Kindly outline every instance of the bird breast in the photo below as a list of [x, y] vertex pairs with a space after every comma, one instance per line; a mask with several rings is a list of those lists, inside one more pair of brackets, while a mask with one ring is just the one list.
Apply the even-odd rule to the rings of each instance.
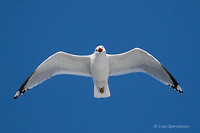
[[[100, 84], [107, 82], [109, 74], [109, 65], [108, 60], [106, 56], [107, 55], [96, 55], [96, 56], [94, 55], [91, 59], [91, 71], [92, 77], [95, 83]], [[100, 86], [102, 86], [101, 84]]]

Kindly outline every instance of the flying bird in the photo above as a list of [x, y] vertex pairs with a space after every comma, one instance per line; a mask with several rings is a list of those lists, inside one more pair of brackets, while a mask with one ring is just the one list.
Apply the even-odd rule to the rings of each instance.
[[63, 74], [69, 74], [83, 76], [92, 77], [94, 85], [94, 98], [105, 98], [110, 96], [110, 92], [109, 88], [108, 81], [109, 76], [115, 76], [129, 73], [138, 72], [143, 72], [148, 74], [165, 84], [176, 90], [181, 93], [183, 92], [177, 81], [175, 79], [161, 63], [154, 57], [145, 51], [139, 48], [135, 48], [127, 52], [119, 54], [107, 54], [105, 47], [101, 45], [96, 47], [94, 53], [90, 55], [84, 56], [75, 55], [63, 52], [58, 52], [52, 55], [39, 65], [32, 74], [28, 77], [15, 94], [14, 99], [18, 98], [22, 94], [36, 86], [51, 77], [56, 75]]

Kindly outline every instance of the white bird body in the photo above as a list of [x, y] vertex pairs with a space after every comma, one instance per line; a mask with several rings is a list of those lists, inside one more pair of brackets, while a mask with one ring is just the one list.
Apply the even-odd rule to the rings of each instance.
[[102, 56], [96, 55], [94, 55], [91, 59], [91, 72], [94, 83], [96, 83], [97, 86], [101, 88], [101, 86], [102, 88], [107, 81], [108, 81], [109, 71], [109, 66], [108, 62], [109, 63], [107, 58], [106, 55], [100, 55]]
[[110, 96], [110, 92], [108, 84], [108, 80], [109, 76], [115, 76], [135, 72], [143, 72], [148, 74], [181, 93], [183, 92], [177, 81], [174, 78], [166, 69], [166, 68], [162, 66], [158, 60], [148, 53], [142, 49], [136, 48], [124, 53], [111, 55], [112, 54], [106, 54], [106, 49], [102, 46], [98, 46], [93, 54], [86, 56], [81, 56], [70, 54], [63, 52], [58, 52], [52, 55], [39, 65], [36, 69], [27, 79], [22, 85], [16, 93], [14, 97], [16, 99], [17, 97], [51, 77], [60, 74], [70, 74], [82, 76], [92, 77], [94, 84], [94, 97], [99, 98], [104, 98]]
[[[105, 52], [103, 52], [99, 54], [95, 53], [91, 56], [91, 61], [90, 65], [91, 73], [94, 84], [94, 95], [96, 98], [105, 97], [109, 97], [110, 95], [110, 93], [108, 85], [109, 69], [109, 62], [107, 56]], [[102, 93], [98, 90], [101, 89], [105, 89], [101, 91], [105, 91], [106, 92]]]

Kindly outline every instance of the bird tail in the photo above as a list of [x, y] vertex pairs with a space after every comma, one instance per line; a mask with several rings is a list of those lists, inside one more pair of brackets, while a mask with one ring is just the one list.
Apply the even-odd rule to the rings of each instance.
[[107, 83], [104, 87], [100, 88], [94, 84], [94, 97], [97, 98], [105, 98], [110, 97], [110, 92], [108, 84]]

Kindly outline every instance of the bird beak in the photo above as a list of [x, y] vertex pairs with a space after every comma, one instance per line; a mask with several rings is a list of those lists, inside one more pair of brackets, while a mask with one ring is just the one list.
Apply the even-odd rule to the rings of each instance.
[[101, 48], [99, 48], [98, 51], [100, 53], [104, 50]]

